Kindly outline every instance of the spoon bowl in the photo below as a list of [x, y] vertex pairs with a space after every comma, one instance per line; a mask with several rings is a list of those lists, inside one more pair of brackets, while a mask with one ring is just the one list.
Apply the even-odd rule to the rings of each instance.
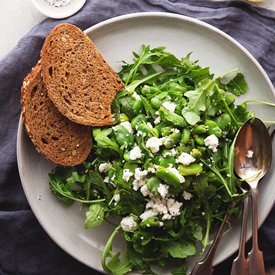
[[234, 167], [235, 171], [239, 177], [247, 182], [250, 188], [250, 193], [252, 204], [252, 249], [248, 255], [248, 270], [250, 275], [261, 275], [265, 274], [263, 258], [262, 252], [258, 249], [258, 236], [257, 232], [258, 228], [257, 202], [258, 190], [258, 182], [267, 172], [271, 166], [272, 156], [272, 149], [271, 138], [265, 125], [259, 118], [249, 118], [243, 125], [238, 134], [235, 144], [235, 152]]

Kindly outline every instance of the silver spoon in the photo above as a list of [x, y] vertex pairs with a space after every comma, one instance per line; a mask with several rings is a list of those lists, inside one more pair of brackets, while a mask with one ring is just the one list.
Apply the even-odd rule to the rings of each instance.
[[263, 255], [258, 246], [258, 220], [257, 207], [258, 185], [259, 180], [266, 174], [270, 167], [272, 158], [272, 150], [271, 139], [267, 129], [262, 121], [257, 118], [253, 119], [249, 118], [243, 125], [238, 134], [235, 145], [235, 152], [236, 156], [234, 162], [235, 171], [239, 177], [246, 180], [250, 187], [250, 194], [252, 202], [252, 249], [248, 255], [249, 275], [260, 275], [265, 274]]

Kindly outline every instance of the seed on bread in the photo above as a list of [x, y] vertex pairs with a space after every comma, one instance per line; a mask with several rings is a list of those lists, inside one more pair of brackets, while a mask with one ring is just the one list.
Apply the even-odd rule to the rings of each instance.
[[69, 119], [77, 123], [93, 126], [101, 126], [113, 124], [114, 120], [111, 111], [111, 105], [117, 92], [123, 90], [125, 86], [122, 81], [112, 68], [108, 64], [99, 51], [89, 38], [78, 28], [69, 24], [61, 24], [56, 26], [45, 40], [41, 53], [42, 74], [44, 82], [47, 88], [49, 96], [60, 112]]
[[35, 66], [25, 79], [21, 91], [21, 97], [22, 119], [27, 133], [36, 147], [37, 151], [44, 155], [48, 159], [56, 163], [66, 166], [71, 166], [79, 164], [86, 160], [91, 150], [91, 127], [75, 123], [71, 121], [61, 114], [52, 102], [48, 96], [47, 91], [41, 76], [41, 65], [39, 61], [36, 66]]

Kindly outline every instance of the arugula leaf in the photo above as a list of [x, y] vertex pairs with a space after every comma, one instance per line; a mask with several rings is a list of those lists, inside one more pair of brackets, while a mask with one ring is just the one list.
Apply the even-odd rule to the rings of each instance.
[[187, 244], [182, 244], [178, 242], [174, 241], [169, 241], [171, 242], [166, 242], [162, 244], [161, 248], [161, 252], [167, 255], [169, 253], [172, 257], [177, 258], [185, 258], [188, 256], [195, 255], [196, 251], [195, 247], [192, 243], [188, 242], [185, 243]]
[[91, 204], [88, 211], [86, 213], [86, 217], [87, 217], [84, 223], [84, 228], [86, 229], [90, 229], [99, 226], [102, 222], [104, 218], [104, 208], [101, 203], [94, 203], [96, 204]]
[[163, 106], [162, 105], [159, 109], [159, 115], [163, 121], [167, 121], [172, 123], [173, 125], [177, 125], [183, 127], [187, 126], [187, 122], [185, 118], [175, 113], [171, 112], [166, 108]]

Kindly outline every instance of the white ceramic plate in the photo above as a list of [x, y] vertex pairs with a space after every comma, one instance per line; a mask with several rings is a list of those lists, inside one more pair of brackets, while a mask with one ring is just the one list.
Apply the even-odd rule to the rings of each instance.
[[80, 10], [83, 6], [85, 4], [86, 0], [71, 0], [71, 1], [68, 5], [64, 6], [56, 7], [57, 6], [52, 6], [49, 4], [44, 0], [31, 0], [36, 9], [40, 12], [46, 16], [51, 18], [58, 19], [66, 18], [74, 14]]
[[[166, 46], [168, 50], [179, 58], [185, 57], [187, 53], [192, 52], [192, 60], [199, 60], [200, 66], [210, 66], [211, 71], [217, 75], [228, 71], [237, 68], [245, 75], [249, 86], [247, 93], [241, 97], [241, 101], [249, 99], [256, 99], [274, 102], [274, 92], [272, 84], [263, 70], [253, 57], [237, 42], [219, 30], [209, 25], [194, 19], [173, 14], [161, 13], [136, 13], [108, 20], [88, 29], [86, 33], [98, 48], [109, 63], [116, 71], [120, 71], [120, 64], [115, 62], [121, 60], [132, 61], [132, 51], [139, 53], [143, 44], [153, 47]], [[84, 230], [85, 211], [78, 212], [80, 205], [76, 203], [69, 207], [62, 204], [56, 197], [51, 194], [48, 183], [48, 174], [56, 165], [46, 159], [37, 152], [26, 134], [20, 120], [18, 132], [17, 152], [19, 171], [26, 196], [33, 211], [44, 229], [55, 242], [68, 253], [83, 263], [97, 270], [102, 271], [100, 259], [103, 248], [114, 228], [104, 222], [100, 227], [89, 230]], [[271, 169], [260, 185], [258, 206], [259, 214], [259, 224], [263, 223], [274, 203], [275, 193], [275, 169]], [[220, 263], [236, 251], [239, 243], [240, 221], [234, 221], [231, 228], [227, 229], [221, 242], [214, 260], [214, 264]], [[275, 118], [275, 110], [266, 106], [250, 105], [251, 109], [263, 120]], [[123, 251], [124, 243], [118, 235], [113, 244], [113, 251]], [[188, 261], [190, 271], [195, 263], [203, 257], [191, 257]], [[251, 238], [251, 215], [248, 224], [248, 238]], [[161, 274], [170, 274], [170, 270], [161, 270]], [[212, 240], [215, 234], [210, 235]], [[41, 196], [40, 201], [37, 196]]]

